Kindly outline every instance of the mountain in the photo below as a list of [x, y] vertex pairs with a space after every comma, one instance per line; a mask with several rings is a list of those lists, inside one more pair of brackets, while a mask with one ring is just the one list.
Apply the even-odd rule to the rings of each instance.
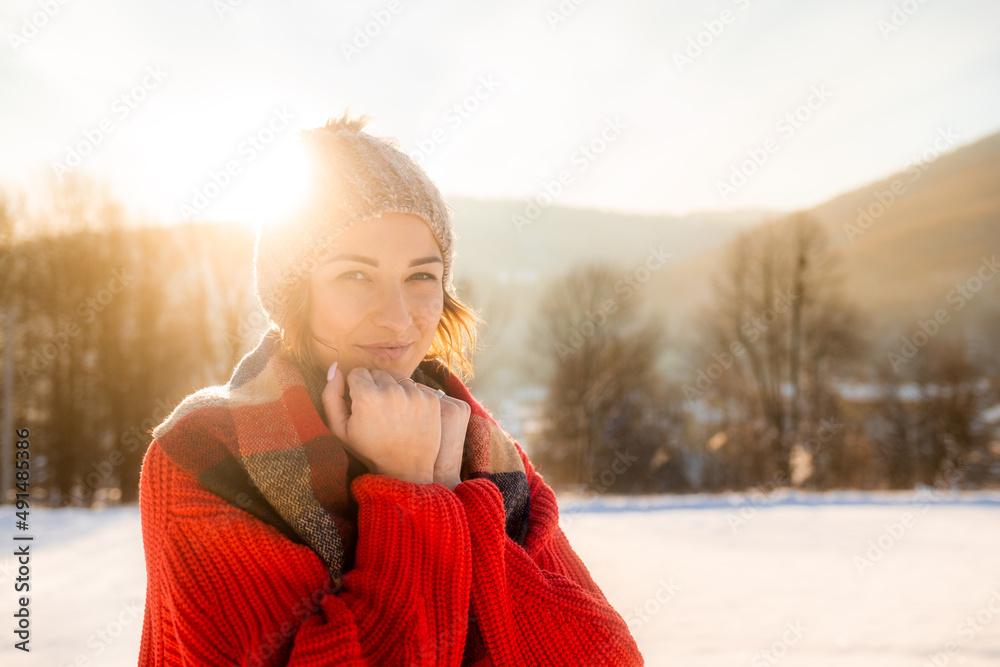
[[538, 300], [545, 285], [564, 274], [576, 265], [587, 261], [614, 262], [624, 274], [642, 268], [653, 251], [670, 255], [667, 266], [684, 258], [695, 257], [732, 239], [739, 233], [774, 215], [765, 211], [709, 212], [682, 216], [629, 214], [553, 205], [533, 210], [525, 201], [448, 198], [454, 212], [456, 242], [455, 279], [464, 300], [472, 305], [488, 323], [480, 329], [484, 348], [475, 360], [477, 377], [484, 381], [473, 385], [491, 400], [495, 390], [498, 403], [528, 381], [539, 379], [542, 372], [525, 350], [531, 320], [538, 316]]
[[[1000, 132], [940, 156], [931, 162], [916, 165], [824, 203], [811, 211], [844, 251], [848, 292], [870, 312], [887, 319], [924, 317], [939, 308], [951, 308], [946, 296], [956, 283], [972, 280], [986, 259], [1000, 252]], [[982, 307], [972, 300], [969, 305]]]
[[528, 202], [512, 200], [486, 200], [450, 197], [449, 202], [454, 211], [457, 253], [455, 267], [456, 276], [474, 280], [509, 282], [538, 282], [563, 273], [580, 261], [595, 260], [616, 261], [632, 264], [643, 260], [650, 245], [661, 246], [675, 258], [693, 256], [723, 243], [741, 231], [768, 218], [772, 213], [759, 211], [744, 211], [731, 213], [711, 212], [682, 216], [629, 214], [554, 205], [533, 210]]
[[[922, 164], [909, 165], [902, 171], [843, 194], [808, 210], [826, 231], [832, 244], [842, 252], [846, 296], [868, 314], [875, 335], [914, 331], [920, 318], [926, 318], [942, 307], [952, 313], [958, 310], [955, 285], [971, 281], [975, 288], [978, 270], [987, 277], [982, 292], [965, 301], [963, 317], [1000, 306], [1000, 277], [992, 281], [996, 270], [983, 269], [983, 258], [1000, 257], [1000, 133], [996, 133]], [[711, 297], [711, 276], [723, 260], [724, 244], [679, 261], [656, 278], [662, 307], [674, 320], [686, 321], [696, 307]]]

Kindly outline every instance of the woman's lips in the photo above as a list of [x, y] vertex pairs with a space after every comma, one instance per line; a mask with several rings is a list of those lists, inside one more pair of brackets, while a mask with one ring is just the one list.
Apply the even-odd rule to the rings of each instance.
[[375, 357], [384, 361], [389, 361], [396, 360], [404, 356], [411, 349], [411, 344], [403, 346], [396, 347], [358, 346]]

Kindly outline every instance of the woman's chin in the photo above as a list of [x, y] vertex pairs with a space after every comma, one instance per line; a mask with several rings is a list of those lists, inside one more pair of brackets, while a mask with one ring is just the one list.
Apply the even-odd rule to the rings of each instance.
[[381, 370], [389, 373], [395, 376], [402, 377], [401, 374], [405, 373], [404, 365], [400, 362], [385, 363], [377, 360], [367, 359], [339, 359], [338, 367], [345, 377], [355, 368], [363, 368], [371, 372], [377, 370]]
[[397, 350], [377, 349], [359, 347], [362, 359], [362, 365], [370, 370], [376, 369], [383, 370], [402, 377], [409, 377], [419, 364], [419, 359], [415, 359], [414, 348], [412, 344], [406, 348]]
[[408, 377], [412, 374], [416, 367], [405, 360], [395, 360], [390, 362], [377, 361], [373, 362], [370, 361], [363, 366], [370, 371], [375, 370], [381, 370], [399, 378]]

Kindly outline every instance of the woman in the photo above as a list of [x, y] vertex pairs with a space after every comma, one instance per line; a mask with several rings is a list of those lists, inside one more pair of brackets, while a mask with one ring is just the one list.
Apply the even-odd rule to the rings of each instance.
[[241, 360], [227, 385], [203, 389], [187, 397], [157, 429], [143, 462], [139, 493], [148, 585], [139, 665], [641, 665], [643, 660], [621, 616], [611, 607], [560, 529], [555, 497], [521, 449], [474, 398], [453, 369], [471, 370], [462, 341], [475, 342], [475, 314], [457, 299], [451, 277], [455, 241], [448, 207], [422, 169], [389, 142], [362, 132], [366, 119], [345, 116], [304, 134], [314, 177], [307, 205], [289, 224], [262, 228], [255, 252], [256, 293], [272, 324], [256, 348]]

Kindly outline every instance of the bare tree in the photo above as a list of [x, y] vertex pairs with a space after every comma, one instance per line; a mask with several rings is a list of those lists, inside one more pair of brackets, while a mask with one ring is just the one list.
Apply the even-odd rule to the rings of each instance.
[[[744, 233], [730, 245], [725, 265], [713, 281], [714, 301], [700, 313], [698, 350], [691, 373], [700, 380], [689, 383], [686, 398], [704, 403], [725, 415], [721, 423], [727, 444], [717, 448], [730, 464], [752, 471], [753, 484], [776, 479], [790, 481], [793, 448], [815, 432], [823, 418], [837, 412], [835, 377], [860, 355], [866, 344], [859, 333], [863, 321], [859, 311], [846, 303], [841, 294], [837, 255], [830, 249], [824, 231], [807, 214], [798, 213]], [[799, 445], [798, 458], [805, 458], [814, 469], [823, 463]], [[740, 474], [729, 481], [750, 481]]]
[[658, 403], [662, 395], [655, 369], [656, 356], [663, 342], [663, 323], [640, 313], [639, 300], [631, 293], [615, 290], [624, 271], [603, 263], [592, 263], [571, 271], [566, 277], [553, 283], [542, 297], [539, 316], [534, 323], [531, 339], [537, 355], [548, 355], [553, 368], [545, 411], [548, 425], [536, 455], [539, 465], [557, 483], [585, 485], [589, 491], [637, 491], [655, 484], [649, 472], [672, 457], [666, 450], [663, 411]]
[[53, 504], [90, 504], [107, 491], [106, 500], [135, 501], [140, 467], [152, 427], [166, 416], [170, 406], [196, 387], [226, 380], [233, 367], [233, 352], [225, 336], [252, 286], [248, 281], [253, 242], [249, 234], [237, 239], [231, 230], [193, 226], [184, 228], [128, 227], [121, 207], [108, 196], [106, 188], [75, 174], [61, 182], [51, 181], [46, 195], [21, 208], [23, 234], [9, 244], [7, 232], [14, 227], [1, 220], [4, 239], [1, 255], [4, 307], [18, 304], [18, 336], [5, 335], [5, 346], [15, 361], [17, 392], [5, 392], [10, 411], [32, 427], [32, 485]]

